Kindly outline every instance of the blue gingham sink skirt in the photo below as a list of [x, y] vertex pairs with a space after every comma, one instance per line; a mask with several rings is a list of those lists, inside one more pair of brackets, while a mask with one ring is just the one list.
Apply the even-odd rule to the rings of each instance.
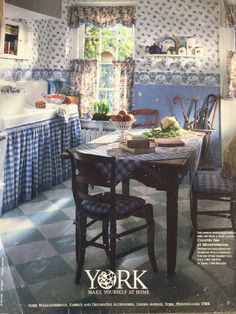
[[63, 118], [59, 117], [35, 123], [25, 125], [7, 130], [7, 148], [4, 169], [4, 177], [5, 187], [3, 195], [3, 212], [7, 211], [16, 207], [21, 202], [27, 201], [31, 199], [41, 191], [50, 188], [55, 185], [60, 183], [70, 177], [70, 161], [61, 159], [60, 154], [67, 149], [80, 145], [80, 138], [81, 132], [80, 122], [78, 114], [71, 115], [67, 124]]

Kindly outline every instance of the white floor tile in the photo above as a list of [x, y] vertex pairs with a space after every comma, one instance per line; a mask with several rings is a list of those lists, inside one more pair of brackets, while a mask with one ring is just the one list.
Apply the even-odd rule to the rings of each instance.
[[61, 211], [65, 213], [70, 219], [74, 220], [75, 218], [75, 205], [74, 207], [70, 207], [61, 209]]
[[43, 192], [43, 195], [49, 199], [50, 200], [61, 199], [65, 199], [65, 200], [74, 198], [73, 197], [72, 192], [73, 191], [69, 188], [66, 188], [62, 189], [53, 189]]
[[25, 203], [19, 206], [19, 207], [25, 215], [28, 215], [36, 213], [40, 211], [44, 211], [45, 210], [50, 211], [57, 210], [60, 208], [54, 203], [53, 203], [49, 200], [43, 200], [43, 201], [32, 203]]
[[2, 218], [0, 220], [0, 234], [2, 233], [14, 231], [18, 230], [22, 230], [28, 228], [34, 227], [33, 223], [27, 217], [23, 216], [18, 216], [20, 217]]

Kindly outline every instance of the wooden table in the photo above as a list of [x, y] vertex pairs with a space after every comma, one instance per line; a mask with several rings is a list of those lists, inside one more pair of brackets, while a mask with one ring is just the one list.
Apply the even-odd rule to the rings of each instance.
[[[173, 160], [159, 161], [155, 161], [145, 162], [145, 168], [136, 169], [130, 178], [137, 180], [145, 185], [162, 191], [166, 191], [167, 202], [166, 203], [166, 214], [167, 236], [167, 275], [174, 275], [176, 266], [177, 246], [177, 239], [178, 217], [178, 194], [179, 186], [184, 175], [187, 174], [189, 168], [187, 159], [175, 159]], [[129, 194], [129, 178], [125, 178], [122, 182], [122, 190], [123, 194]], [[146, 167], [150, 168], [150, 171], [145, 171]]]
[[[111, 135], [107, 135], [100, 138], [87, 144], [82, 145], [77, 149], [81, 152], [96, 154], [110, 155], [112, 154], [117, 156], [117, 163], [122, 162], [122, 166], [120, 167], [123, 177], [120, 175], [120, 181], [122, 177], [122, 190], [123, 194], [129, 194], [129, 179], [132, 178], [150, 187], [167, 192], [167, 201], [166, 205], [167, 221], [167, 275], [175, 275], [177, 248], [178, 211], [178, 196], [179, 186], [184, 176], [191, 170], [193, 176], [197, 168], [200, 157], [203, 134], [196, 134], [196, 144], [191, 143], [191, 149], [188, 150], [187, 143], [185, 147], [179, 148], [158, 148], [156, 153], [146, 154], [142, 156], [132, 155], [126, 152], [121, 151], [117, 148], [108, 149], [107, 143], [113, 144], [116, 143], [119, 137]], [[121, 168], [125, 166], [125, 164], [134, 161], [139, 163], [134, 167], [127, 167], [127, 171]], [[177, 157], [181, 154], [181, 158]]]

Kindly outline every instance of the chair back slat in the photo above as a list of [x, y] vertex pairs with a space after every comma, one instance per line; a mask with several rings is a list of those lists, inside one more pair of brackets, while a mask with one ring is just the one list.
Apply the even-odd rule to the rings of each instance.
[[132, 128], [144, 127], [148, 127], [157, 128], [158, 126], [159, 111], [154, 109], [134, 109], [129, 112], [135, 116], [139, 115], [140, 117], [141, 115], [144, 120], [144, 122], [137, 122], [132, 124]]

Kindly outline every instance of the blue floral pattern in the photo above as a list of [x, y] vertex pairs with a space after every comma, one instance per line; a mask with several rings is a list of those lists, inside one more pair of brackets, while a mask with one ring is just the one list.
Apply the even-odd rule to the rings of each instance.
[[[186, 0], [167, 0], [163, 1], [155, 0], [138, 0], [136, 9], [135, 68], [135, 83], [150, 84], [175, 84], [207, 86], [219, 86], [219, 43], [218, 38], [219, 16], [219, 0], [200, 0], [196, 1]], [[46, 20], [21, 20], [33, 30], [33, 39], [32, 60], [11, 60], [4, 59], [4, 65], [1, 66], [0, 73], [0, 79], [5, 80], [38, 79], [59, 78], [68, 79], [70, 75], [70, 55], [72, 47], [71, 30], [68, 26], [68, 7], [79, 4], [77, 0], [62, 0], [62, 19], [58, 20], [54, 19]], [[196, 45], [204, 48], [204, 58], [160, 58], [150, 57], [145, 51], [145, 47], [152, 44], [162, 37], [167, 37], [181, 36], [185, 37], [192, 36], [196, 37]], [[80, 3], [86, 4], [87, 0], [81, 0]], [[105, 0], [102, 2], [110, 2]]]
[[[136, 76], [135, 83], [152, 84], [173, 84], [215, 86], [219, 86], [219, 61], [218, 57], [219, 49], [218, 35], [219, 15], [219, 1], [215, 0], [200, 0], [196, 1], [184, 0], [167, 0], [163, 1], [153, 0], [139, 0], [136, 12]], [[177, 36], [192, 37], [196, 37], [196, 46], [203, 47], [204, 53], [204, 58], [170, 58], [151, 56], [145, 52], [145, 47], [157, 43], [158, 39], [168, 36], [173, 37]]]
[[161, 72], [137, 72], [136, 71], [134, 81], [135, 79], [135, 84], [147, 84], [170, 85], [181, 85], [204, 86], [219, 86], [220, 82], [220, 78], [219, 74], [203, 73], [181, 73], [176, 74]]

